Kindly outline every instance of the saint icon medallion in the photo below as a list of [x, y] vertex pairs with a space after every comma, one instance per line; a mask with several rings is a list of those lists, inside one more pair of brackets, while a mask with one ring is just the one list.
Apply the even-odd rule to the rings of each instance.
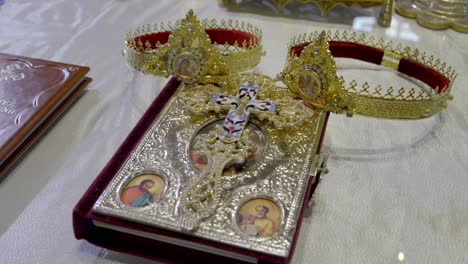
[[242, 203], [236, 212], [234, 218], [237, 229], [244, 235], [251, 237], [262, 238], [268, 238], [273, 236], [280, 231], [283, 217], [283, 212], [279, 205], [274, 201], [266, 197], [253, 197]]
[[184, 53], [177, 54], [173, 60], [172, 66], [172, 70], [175, 75], [179, 78], [183, 80], [191, 80], [198, 76], [200, 72], [201, 68], [200, 59], [193, 54], [189, 52], [182, 52]]
[[314, 70], [307, 68], [302, 68], [298, 73], [296, 77], [296, 81], [299, 93], [302, 98], [309, 100], [314, 99], [321, 95], [322, 87], [322, 81], [319, 75]]
[[120, 199], [123, 204], [127, 206], [134, 207], [144, 207], [154, 202], [157, 202], [163, 196], [166, 184], [163, 177], [157, 174], [150, 172], [144, 172], [136, 175], [132, 178], [124, 185], [122, 190], [120, 194]]

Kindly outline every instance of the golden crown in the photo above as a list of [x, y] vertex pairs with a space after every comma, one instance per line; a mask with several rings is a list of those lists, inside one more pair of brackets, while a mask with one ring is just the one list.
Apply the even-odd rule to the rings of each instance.
[[154, 26], [147, 25], [139, 27], [134, 31], [127, 34], [124, 54], [129, 65], [145, 73], [167, 77], [172, 74], [186, 83], [201, 82], [208, 82], [217, 77], [247, 70], [256, 66], [264, 54], [261, 44], [262, 33], [259, 28], [244, 22], [225, 20], [220, 21], [204, 19], [200, 22], [191, 9], [183, 20], [177, 21], [175, 25], [162, 23]]
[[349, 99], [345, 97], [345, 91], [340, 80], [336, 74], [336, 67], [335, 62], [329, 49], [328, 43], [325, 37], [325, 33], [323, 33], [315, 39], [303, 50], [299, 56], [291, 54], [283, 72], [279, 74], [279, 78], [287, 85], [289, 89], [304, 101], [304, 103], [313, 107], [323, 108], [324, 111], [331, 111], [337, 113], [341, 113], [352, 114], [352, 103]]
[[[289, 45], [288, 62], [284, 70], [279, 76], [288, 86], [292, 90], [307, 103], [337, 113], [357, 114], [374, 117], [396, 119], [416, 119], [432, 116], [447, 106], [447, 101], [452, 99], [451, 92], [452, 84], [456, 77], [456, 71], [432, 56], [418, 50], [404, 47], [400, 44], [394, 45], [392, 41], [386, 42], [382, 39], [377, 40], [372, 36], [343, 31], [329, 32], [316, 32], [293, 37]], [[345, 78], [336, 76], [336, 68], [330, 50], [330, 43], [339, 57], [348, 57], [341, 52], [354, 48], [360, 51], [365, 51], [373, 56], [368, 60], [374, 63], [388, 67], [422, 81], [425, 87], [415, 88], [403, 88], [396, 89], [391, 86], [385, 89], [380, 85], [372, 88], [366, 81], [360, 89], [356, 80], [349, 81], [349, 86], [345, 87]], [[360, 59], [368, 55], [364, 53], [359, 55], [349, 53], [349, 57]], [[308, 87], [304, 85], [304, 81], [309, 81]], [[339, 51], [340, 47], [344, 48]]]

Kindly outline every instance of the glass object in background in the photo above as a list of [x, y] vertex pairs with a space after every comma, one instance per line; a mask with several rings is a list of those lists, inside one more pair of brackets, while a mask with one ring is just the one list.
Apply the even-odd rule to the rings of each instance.
[[395, 9], [397, 13], [405, 17], [411, 18], [415, 18], [419, 24], [425, 27], [433, 29], [444, 29], [451, 28], [459, 32], [468, 33], [468, 0], [398, 0]]

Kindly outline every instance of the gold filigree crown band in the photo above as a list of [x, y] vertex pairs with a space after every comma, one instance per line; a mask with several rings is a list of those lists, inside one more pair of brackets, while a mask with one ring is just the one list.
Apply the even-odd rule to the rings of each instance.
[[130, 66], [149, 74], [167, 77], [172, 74], [186, 83], [201, 82], [214, 76], [225, 75], [248, 70], [256, 66], [264, 54], [261, 46], [262, 34], [260, 29], [250, 24], [237, 21], [227, 21], [223, 20], [219, 23], [214, 20], [207, 20], [199, 21], [191, 9], [184, 20], [178, 21], [173, 27], [170, 23], [157, 25], [153, 27], [149, 25], [139, 28], [134, 32], [127, 34], [126, 45], [124, 53]]
[[[334, 35], [330, 32], [322, 33], [322, 37], [328, 42], [329, 51], [333, 57], [350, 58], [388, 67], [403, 74], [416, 79], [429, 86], [420, 90], [404, 88], [396, 89], [390, 87], [384, 91], [380, 85], [372, 89], [366, 81], [360, 90], [356, 88], [357, 84], [354, 80], [350, 82], [350, 87], [344, 87], [345, 80], [340, 76], [338, 85], [342, 88], [333, 88], [337, 91], [341, 91], [339, 96], [348, 104], [346, 111], [349, 114], [356, 114], [374, 117], [394, 119], [417, 119], [432, 116], [447, 106], [447, 101], [453, 99], [450, 94], [452, 84], [456, 77], [455, 71], [439, 60], [420, 52], [400, 45], [395, 46], [390, 42], [386, 43], [381, 39], [377, 41], [372, 37], [368, 37], [364, 34], [341, 32], [337, 31]], [[320, 37], [320, 33], [316, 32], [309, 35], [301, 35], [292, 39], [289, 49], [288, 60], [290, 64], [302, 56], [315, 56], [311, 53], [303, 54], [305, 49], [315, 44], [309, 44]], [[300, 89], [296, 83], [296, 90]]]

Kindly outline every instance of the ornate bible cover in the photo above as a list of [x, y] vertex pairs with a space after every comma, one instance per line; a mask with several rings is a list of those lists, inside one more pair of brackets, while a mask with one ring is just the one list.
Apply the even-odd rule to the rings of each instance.
[[23, 154], [46, 129], [80, 94], [91, 79], [84, 77], [90, 68], [80, 66], [18, 56], [0, 53], [0, 176]]
[[[314, 112], [286, 99], [289, 90], [274, 86], [272, 80], [262, 77], [267, 85], [262, 84], [257, 99], [278, 100], [276, 113], [285, 112], [293, 118], [303, 115], [285, 107], [293, 105], [306, 112], [304, 122], [288, 130], [277, 130], [258, 110], [247, 124], [242, 139], [247, 147], [246, 158], [223, 163], [222, 173], [214, 181], [221, 181], [221, 186], [206, 187], [201, 185], [212, 182], [204, 179], [213, 163], [208, 156], [214, 154], [203, 147], [203, 141], [218, 132], [227, 113], [220, 108], [212, 114], [194, 114], [189, 109], [200, 109], [214, 91], [234, 95], [235, 91], [212, 85], [188, 87], [173, 78], [161, 92], [103, 170], [89, 188], [76, 206], [73, 213], [73, 224], [76, 237], [106, 248], [171, 263], [189, 263], [201, 259], [226, 263], [289, 263], [292, 257], [304, 213], [318, 180], [315, 176], [319, 169], [318, 158], [328, 116], [327, 112]], [[215, 203], [207, 197], [199, 205], [191, 204], [192, 198], [202, 196], [207, 187], [214, 198], [219, 196]], [[246, 102], [242, 97], [244, 84], [238, 93], [239, 106]], [[249, 100], [255, 102], [259, 108], [264, 107], [265, 101], [254, 100], [256, 94]], [[213, 209], [199, 214], [193, 213], [208, 205]], [[229, 97], [217, 94], [210, 103], [220, 99]], [[221, 147], [221, 153], [229, 152]], [[229, 99], [235, 101], [235, 96]]]

